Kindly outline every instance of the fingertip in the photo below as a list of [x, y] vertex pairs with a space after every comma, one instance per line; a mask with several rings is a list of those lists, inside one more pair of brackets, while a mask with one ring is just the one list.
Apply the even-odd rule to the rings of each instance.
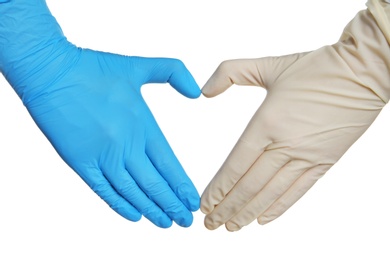
[[258, 218], [257, 217], [257, 221], [259, 225], [265, 225], [272, 221], [273, 219], [268, 217], [262, 216]]
[[199, 87], [196, 83], [187, 82], [183, 82], [180, 87], [177, 85], [172, 85], [173, 87], [179, 91], [179, 93], [180, 93], [186, 97], [192, 99], [196, 99], [200, 97], [202, 93]]
[[185, 206], [188, 210], [192, 211], [196, 211], [199, 210], [200, 206], [200, 197], [195, 187], [194, 186], [187, 183], [183, 183], [177, 188], [177, 192], [176, 193], [180, 200]]
[[201, 198], [193, 196], [195, 197], [191, 198], [187, 198], [189, 199], [184, 203], [185, 205], [190, 211], [194, 212], [198, 210], [199, 210], [200, 206], [200, 199]]
[[184, 95], [187, 97], [193, 99], [199, 98], [200, 97], [202, 93], [198, 85], [196, 83], [196, 86], [195, 86], [190, 89], [192, 91], [187, 91], [189, 92]]
[[211, 76], [211, 77], [205, 84], [202, 88], [201, 91], [203, 95], [204, 96], [209, 98], [214, 97], [224, 92], [233, 84], [230, 80], [220, 76], [217, 72]]
[[193, 216], [191, 212], [185, 207], [182, 205], [181, 205], [178, 207], [172, 205], [172, 208], [171, 208], [165, 213], [169, 216], [171, 221], [173, 221], [178, 225], [182, 227], [188, 227], [192, 225], [193, 221]]
[[210, 230], [214, 230], [216, 229], [224, 223], [219, 223], [212, 218], [208, 215], [207, 215], [204, 220], [204, 224], [206, 228]]
[[191, 226], [193, 222], [193, 216], [190, 212], [190, 214], [185, 214], [187, 215], [175, 221], [179, 226], [184, 227], [186, 228]]
[[171, 59], [171, 65], [172, 73], [169, 78], [168, 81], [171, 85], [173, 87], [180, 93], [185, 96], [192, 99], [198, 98], [201, 94], [201, 91], [199, 86], [196, 82], [196, 81], [190, 72], [181, 60], [173, 59]]
[[171, 227], [173, 223], [171, 220], [162, 220], [164, 221], [159, 221], [153, 222], [156, 226], [161, 228], [166, 229]]
[[159, 209], [161, 208], [153, 208], [155, 207], [152, 208], [144, 209], [143, 214], [148, 220], [158, 227], [163, 228], [168, 228], [172, 226], [172, 220], [164, 213]]
[[110, 207], [120, 215], [126, 219], [133, 222], [137, 222], [142, 218], [142, 214], [133, 208], [122, 206], [112, 206]]
[[208, 87], [203, 87], [201, 91], [202, 95], [208, 98], [211, 98], [215, 96], [216, 95], [212, 93]]
[[210, 202], [205, 199], [205, 194], [203, 194], [200, 201], [200, 208], [201, 212], [207, 215], [211, 213], [214, 209], [214, 205], [213, 207]]
[[168, 228], [172, 226], [172, 220], [164, 213], [160, 211], [162, 210], [156, 210], [160, 208], [150, 208], [146, 210], [144, 210], [143, 215], [146, 218], [156, 226], [162, 228]]
[[207, 215], [211, 213], [212, 209], [211, 211], [210, 208], [202, 204], [202, 201], [200, 205], [200, 210], [203, 214]]
[[224, 92], [235, 83], [231, 75], [235, 73], [237, 69], [236, 65], [237, 61], [232, 60], [228, 60], [222, 62], [211, 76], [207, 81], [203, 87], [201, 91], [204, 96], [209, 98], [214, 97]]
[[141, 220], [142, 219], [142, 215], [140, 213], [137, 212], [129, 214], [127, 218], [132, 221], [135, 222], [137, 222]]
[[237, 224], [232, 222], [229, 222], [225, 224], [226, 231], [227, 229], [230, 232], [234, 232], [239, 231], [242, 227]]

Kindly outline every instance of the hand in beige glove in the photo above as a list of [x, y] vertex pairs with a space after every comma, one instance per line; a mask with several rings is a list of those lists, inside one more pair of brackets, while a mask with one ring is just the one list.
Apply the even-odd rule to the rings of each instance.
[[229, 231], [237, 231], [257, 218], [258, 224], [265, 224], [277, 218], [305, 194], [370, 126], [390, 98], [390, 72], [389, 21], [386, 15], [390, 5], [377, 0], [367, 2], [368, 9], [358, 13], [345, 29], [340, 39], [336, 44], [324, 47], [312, 52], [278, 57], [270, 57], [257, 59], [231, 60], [223, 62], [208, 81], [202, 91], [205, 96], [212, 97], [221, 93], [232, 85], [251, 85], [264, 87], [267, 91], [267, 95], [223, 165], [202, 194], [201, 211], [206, 214], [205, 225], [208, 229], [215, 229], [224, 224]]

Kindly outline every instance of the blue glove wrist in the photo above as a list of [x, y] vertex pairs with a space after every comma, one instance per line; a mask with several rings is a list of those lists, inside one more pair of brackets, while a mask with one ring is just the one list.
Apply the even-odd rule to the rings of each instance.
[[44, 1], [38, 0], [14, 0], [4, 4], [0, 5], [0, 70], [24, 102], [37, 96], [44, 90], [50, 86], [50, 82], [63, 73], [77, 58], [77, 48], [67, 41], [59, 25], [50, 12]]

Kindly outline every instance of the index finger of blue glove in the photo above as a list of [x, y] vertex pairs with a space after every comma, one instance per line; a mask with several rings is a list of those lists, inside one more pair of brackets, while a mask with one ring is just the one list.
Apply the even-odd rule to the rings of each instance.
[[177, 196], [190, 211], [195, 211], [199, 209], [200, 205], [200, 197], [193, 183], [186, 173], [159, 127], [155, 126], [156, 127], [151, 127], [150, 132], [151, 132], [146, 144], [146, 152], [151, 161], [158, 171], [168, 183]]
[[149, 198], [155, 203], [174, 221], [179, 225], [183, 227], [187, 227], [191, 225], [193, 220], [192, 214], [178, 198], [164, 179], [156, 169], [145, 154], [140, 154], [133, 157], [127, 158], [126, 164], [126, 168], [138, 185]]
[[131, 57], [131, 63], [144, 74], [144, 79], [143, 84], [152, 83], [168, 83], [181, 94], [189, 98], [197, 98], [201, 95], [201, 91], [198, 85], [192, 75], [181, 60], [169, 58], [153, 58], [135, 57]]

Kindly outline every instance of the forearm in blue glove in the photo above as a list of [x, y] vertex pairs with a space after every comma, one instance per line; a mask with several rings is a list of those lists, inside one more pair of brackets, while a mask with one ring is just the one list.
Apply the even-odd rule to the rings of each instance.
[[192, 76], [181, 61], [175, 59], [130, 57], [79, 48], [68, 42], [55, 19], [51, 14], [44, 0], [0, 0], [0, 70], [21, 99], [36, 123], [66, 163], [103, 199], [119, 214], [132, 221], [138, 221], [143, 215], [159, 227], [169, 227], [174, 220], [178, 225], [186, 227], [191, 225], [193, 217], [191, 212], [199, 209], [199, 197], [198, 192], [178, 161], [141, 95], [140, 89], [143, 84], [152, 83], [169, 83], [179, 92], [189, 98], [197, 98], [200, 94], [200, 90]]

